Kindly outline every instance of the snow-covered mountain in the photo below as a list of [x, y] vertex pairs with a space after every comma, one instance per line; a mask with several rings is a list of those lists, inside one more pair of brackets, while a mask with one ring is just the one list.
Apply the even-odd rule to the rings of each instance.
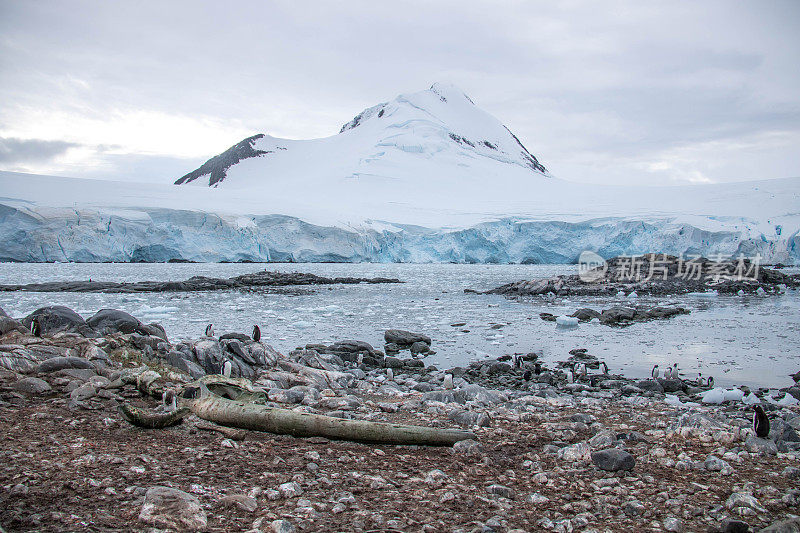
[[496, 118], [477, 107], [463, 91], [451, 85], [434, 84], [430, 89], [396, 98], [364, 110], [343, 126], [338, 134], [326, 138], [306, 140], [287, 140], [260, 134], [248, 137], [179, 179], [174, 183], [210, 186], [229, 190], [274, 191], [308, 197], [310, 192], [321, 199], [347, 201], [354, 191], [360, 199], [381, 203], [392, 197], [402, 196], [402, 201], [419, 206], [464, 207], [473, 203], [476, 198], [497, 197], [526, 190], [531, 191], [548, 176], [546, 169], [515, 135]]
[[287, 140], [261, 135], [249, 137], [178, 180], [181, 186], [79, 179], [0, 172], [0, 260], [35, 261], [165, 261], [173, 259], [200, 261], [232, 261], [521, 262], [550, 263], [575, 261], [582, 250], [594, 250], [604, 256], [650, 252], [702, 254], [707, 256], [761, 253], [765, 260], [800, 264], [800, 178], [678, 187], [628, 187], [588, 185], [556, 179], [499, 120], [481, 110], [458, 88], [436, 84], [432, 88], [365, 109], [332, 137], [309, 140]]

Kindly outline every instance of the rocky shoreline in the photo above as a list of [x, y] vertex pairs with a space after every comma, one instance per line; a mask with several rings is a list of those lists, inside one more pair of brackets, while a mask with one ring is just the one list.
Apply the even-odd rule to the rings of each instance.
[[[714, 389], [683, 378], [635, 380], [609, 373], [587, 349], [575, 349], [551, 369], [534, 354], [514, 354], [445, 371], [425, 364], [423, 355], [436, 344], [424, 335], [389, 329], [383, 351], [361, 341], [342, 341], [331, 345], [309, 344], [284, 355], [240, 332], [172, 344], [158, 324], [144, 324], [122, 311], [102, 310], [87, 320], [65, 308], [48, 307], [17, 321], [0, 313], [0, 415], [6, 423], [0, 470], [0, 525], [10, 530], [64, 531], [92, 527], [116, 530], [164, 529], [222, 531], [558, 531], [794, 531], [798, 526], [800, 463], [800, 388], [796, 385], [781, 390]], [[159, 407], [158, 395], [168, 388], [185, 389], [198, 377], [219, 372], [226, 361], [231, 362], [231, 377], [246, 377], [268, 405], [341, 418], [472, 429], [479, 438], [447, 448], [366, 445], [318, 438], [298, 438], [210, 425], [192, 416], [181, 425], [161, 430], [144, 430], [128, 425], [115, 409], [122, 402], [145, 408]], [[772, 431], [766, 440], [753, 435], [749, 403], [761, 403], [771, 418]], [[38, 338], [29, 332], [35, 318], [41, 329]], [[794, 525], [771, 526], [786, 519]]]
[[24, 291], [29, 292], [78, 292], [123, 293], [175, 292], [219, 291], [224, 290], [271, 291], [278, 287], [291, 287], [317, 285], [346, 284], [358, 284], [403, 283], [398, 278], [361, 278], [345, 277], [329, 278], [307, 273], [295, 273], [273, 272], [265, 271], [241, 275], [226, 279], [197, 276], [181, 281], [104, 282], [89, 280], [85, 281], [51, 282], [28, 284], [12, 284], [0, 285], [0, 292]]
[[800, 286], [800, 274], [789, 275], [777, 269], [759, 267], [747, 260], [737, 261], [730, 260], [714, 261], [702, 257], [690, 260], [663, 254], [646, 254], [639, 256], [621, 256], [610, 259], [601, 266], [580, 274], [556, 276], [552, 278], [516, 281], [487, 291], [465, 290], [477, 294], [499, 294], [509, 297], [553, 295], [558, 296], [607, 296], [636, 294], [642, 296], [669, 296], [714, 291], [719, 294], [776, 294], [785, 289]]

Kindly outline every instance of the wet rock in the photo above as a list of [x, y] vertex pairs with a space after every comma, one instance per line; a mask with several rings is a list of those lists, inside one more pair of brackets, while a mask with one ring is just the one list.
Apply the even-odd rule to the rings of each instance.
[[13, 386], [14, 390], [28, 394], [38, 395], [46, 393], [52, 390], [51, 386], [45, 381], [39, 378], [33, 377], [26, 377], [14, 383]]
[[594, 452], [591, 455], [592, 462], [599, 468], [606, 471], [622, 471], [632, 470], [635, 465], [635, 458], [629, 453], [623, 450], [616, 448], [611, 448]]
[[429, 346], [431, 345], [431, 340], [428, 336], [403, 330], [395, 329], [390, 329], [385, 331], [384, 336], [386, 343], [393, 343], [401, 347], [410, 347], [417, 342], [421, 342]]
[[12, 318], [5, 316], [0, 316], [0, 335], [4, 335], [12, 331], [16, 331], [22, 333], [30, 333], [30, 330], [25, 327], [22, 323]]
[[422, 354], [430, 352], [430, 345], [423, 342], [417, 341], [410, 346], [410, 350], [412, 354]]
[[673, 379], [659, 379], [658, 381], [661, 385], [664, 392], [668, 393], [672, 393], [686, 390], [686, 386], [682, 380], [677, 378]]
[[148, 334], [141, 329], [142, 324], [138, 319], [123, 311], [112, 309], [102, 309], [85, 321], [88, 325], [103, 335], [114, 333], [132, 334], [133, 333]]
[[588, 321], [594, 318], [600, 318], [601, 313], [592, 309], [588, 308], [580, 308], [570, 315], [569, 316], [576, 318], [580, 321]]
[[142, 508], [139, 515], [139, 520], [146, 523], [157, 527], [176, 530], [204, 530], [207, 526], [207, 519], [198, 499], [192, 495], [174, 488], [158, 486], [147, 490]]

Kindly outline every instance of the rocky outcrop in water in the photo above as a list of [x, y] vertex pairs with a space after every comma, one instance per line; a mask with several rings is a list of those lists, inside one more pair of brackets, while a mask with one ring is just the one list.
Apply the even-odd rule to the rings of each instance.
[[284, 287], [337, 284], [382, 283], [402, 283], [399, 279], [389, 278], [360, 278], [344, 277], [330, 278], [304, 273], [269, 272], [265, 271], [242, 275], [226, 279], [195, 276], [184, 281], [165, 281], [122, 282], [86, 281], [52, 282], [18, 285], [0, 285], [0, 291], [57, 292], [141, 293], [148, 292], [188, 292], [230, 290], [268, 291], [276, 287]]
[[800, 287], [800, 275], [788, 275], [777, 270], [761, 267], [747, 260], [726, 260], [717, 262], [704, 258], [685, 260], [679, 257], [661, 254], [646, 254], [641, 256], [621, 256], [608, 260], [606, 265], [583, 275], [564, 275], [546, 279], [524, 280], [511, 283], [483, 292], [470, 290], [464, 291], [482, 294], [500, 294], [511, 297], [518, 296], [535, 296], [551, 294], [561, 296], [611, 296], [619, 293], [658, 296], [676, 295], [697, 292], [715, 291], [721, 294], [776, 294], [784, 287]]

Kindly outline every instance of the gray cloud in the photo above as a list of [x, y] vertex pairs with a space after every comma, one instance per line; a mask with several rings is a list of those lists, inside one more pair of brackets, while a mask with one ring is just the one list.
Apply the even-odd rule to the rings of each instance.
[[0, 164], [38, 163], [47, 162], [63, 154], [71, 148], [79, 146], [78, 144], [64, 141], [54, 141], [35, 139], [29, 139], [7, 138], [0, 137]]
[[[476, 103], [505, 122], [542, 161], [563, 179], [667, 184], [695, 171], [715, 181], [800, 175], [795, 141], [800, 137], [800, 3], [790, 0], [732, 3], [726, 1], [651, 3], [610, 0], [600, 9], [591, 2], [488, 4], [464, 1], [380, 3], [354, 0], [345, 4], [276, 2], [22, 2], [0, 1], [0, 136], [51, 137], [37, 131], [22, 135], [31, 124], [70, 123], [76, 119], [94, 121], [81, 128], [64, 127], [57, 137], [76, 144], [120, 146], [94, 155], [92, 166], [54, 167], [52, 172], [132, 176], [132, 169], [121, 161], [152, 159], [145, 172], [151, 177], [157, 164], [178, 168], [188, 158], [204, 159], [255, 132], [301, 139], [330, 135], [362, 109], [401, 93], [424, 89], [436, 80], [459, 84]], [[178, 133], [143, 149], [133, 128], [163, 130], [168, 117], [195, 119], [186, 132], [200, 148], [192, 151]], [[106, 124], [102, 138], [91, 137], [96, 124]], [[141, 110], [149, 114], [139, 120], [130, 116]]]

